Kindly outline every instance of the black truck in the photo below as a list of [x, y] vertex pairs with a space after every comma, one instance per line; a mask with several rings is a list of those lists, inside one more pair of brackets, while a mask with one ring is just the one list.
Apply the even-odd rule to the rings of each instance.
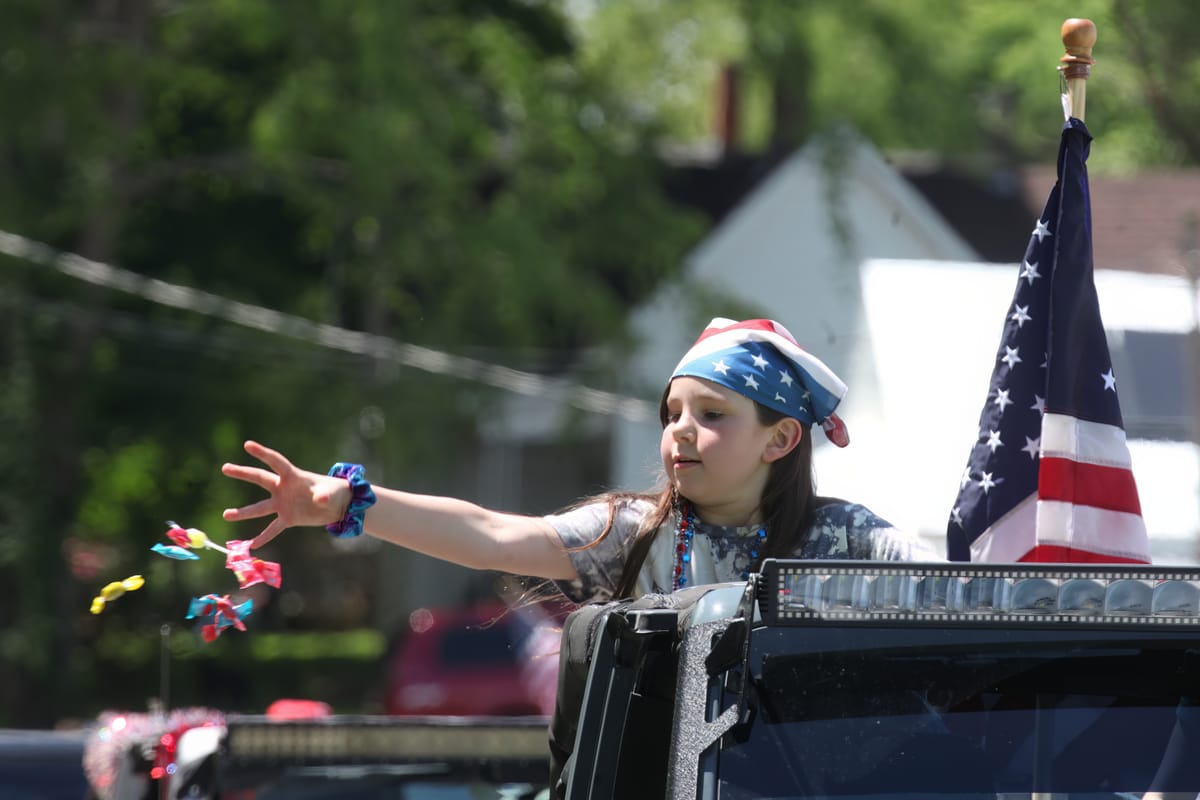
[[550, 721], [551, 759], [545, 719], [433, 720], [341, 716], [288, 722], [230, 715], [212, 753], [174, 782], [170, 797], [567, 798], [571, 800], [744, 800], [750, 798], [965, 798], [1063, 800], [1082, 798], [1196, 798], [1200, 793], [1200, 568], [1151, 566], [930, 564], [771, 560], [745, 583], [717, 585], [576, 610], [564, 630], [560, 691], [564, 713]]
[[598, 628], [567, 785], [570, 800], [623, 798], [743, 800], [747, 798], [967, 798], [1058, 800], [1082, 798], [1197, 798], [1200, 790], [1200, 569], [1135, 566], [909, 564], [860, 562], [771, 561], [745, 586], [717, 586], [671, 609], [631, 608], [606, 615]]

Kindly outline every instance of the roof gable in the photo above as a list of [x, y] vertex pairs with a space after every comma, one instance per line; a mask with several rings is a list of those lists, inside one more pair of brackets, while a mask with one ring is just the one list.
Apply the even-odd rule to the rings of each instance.
[[835, 138], [813, 140], [777, 165], [722, 218], [711, 233], [689, 256], [687, 270], [691, 278], [714, 278], [748, 270], [771, 277], [779, 271], [810, 271], [831, 263], [854, 264], [867, 257], [894, 257], [975, 260], [978, 253], [944, 220], [937, 210], [881, 157], [876, 149], [854, 133], [846, 133]]

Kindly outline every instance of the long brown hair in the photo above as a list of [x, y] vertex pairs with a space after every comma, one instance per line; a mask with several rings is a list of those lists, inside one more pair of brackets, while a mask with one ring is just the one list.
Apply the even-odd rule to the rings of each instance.
[[[761, 500], [763, 524], [767, 532], [766, 543], [750, 570], [757, 570], [763, 558], [791, 556], [803, 546], [809, 534], [818, 502], [813, 477], [811, 428], [804, 432], [799, 443], [789, 453], [771, 464]], [[615, 492], [604, 496], [610, 506], [608, 522], [598, 541], [611, 532], [618, 503], [640, 499], [654, 502], [654, 510], [645, 518], [634, 537], [617, 592], [617, 598], [631, 597], [639, 574], [648, 554], [655, 535], [677, 509], [679, 498], [673, 485], [666, 479], [658, 492], [641, 493]], [[785, 418], [783, 414], [755, 402], [758, 421], [764, 426], [771, 426]], [[666, 426], [666, 395], [665, 391], [659, 412], [662, 423]]]

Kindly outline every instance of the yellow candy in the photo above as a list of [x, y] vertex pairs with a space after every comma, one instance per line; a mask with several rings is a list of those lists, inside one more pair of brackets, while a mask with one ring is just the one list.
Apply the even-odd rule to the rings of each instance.
[[189, 538], [189, 546], [193, 549], [201, 549], [206, 547], [208, 543], [208, 537], [203, 531], [193, 528], [187, 528], [186, 532]]
[[104, 586], [97, 597], [93, 598], [91, 609], [91, 614], [98, 614], [102, 612], [107, 602], [117, 599], [128, 591], [132, 591], [142, 588], [144, 584], [144, 578], [140, 575], [134, 575], [118, 582], [112, 582]]

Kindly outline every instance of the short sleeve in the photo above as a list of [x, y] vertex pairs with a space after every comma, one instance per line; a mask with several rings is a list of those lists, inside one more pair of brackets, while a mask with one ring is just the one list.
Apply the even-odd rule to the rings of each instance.
[[820, 507], [817, 511], [811, 535], [799, 555], [806, 558], [837, 559], [855, 559], [889, 561], [923, 561], [940, 562], [945, 560], [914, 534], [897, 529], [863, 505], [854, 503], [834, 503]]
[[[612, 599], [622, 579], [633, 539], [652, 506], [642, 500], [623, 500], [611, 505], [606, 502], [590, 503], [560, 514], [549, 515], [545, 517], [558, 534], [565, 547], [578, 575], [578, 580], [555, 582], [560, 591], [568, 598], [579, 603], [602, 602]], [[610, 513], [614, 522], [607, 535], [600, 537], [608, 525]]]

